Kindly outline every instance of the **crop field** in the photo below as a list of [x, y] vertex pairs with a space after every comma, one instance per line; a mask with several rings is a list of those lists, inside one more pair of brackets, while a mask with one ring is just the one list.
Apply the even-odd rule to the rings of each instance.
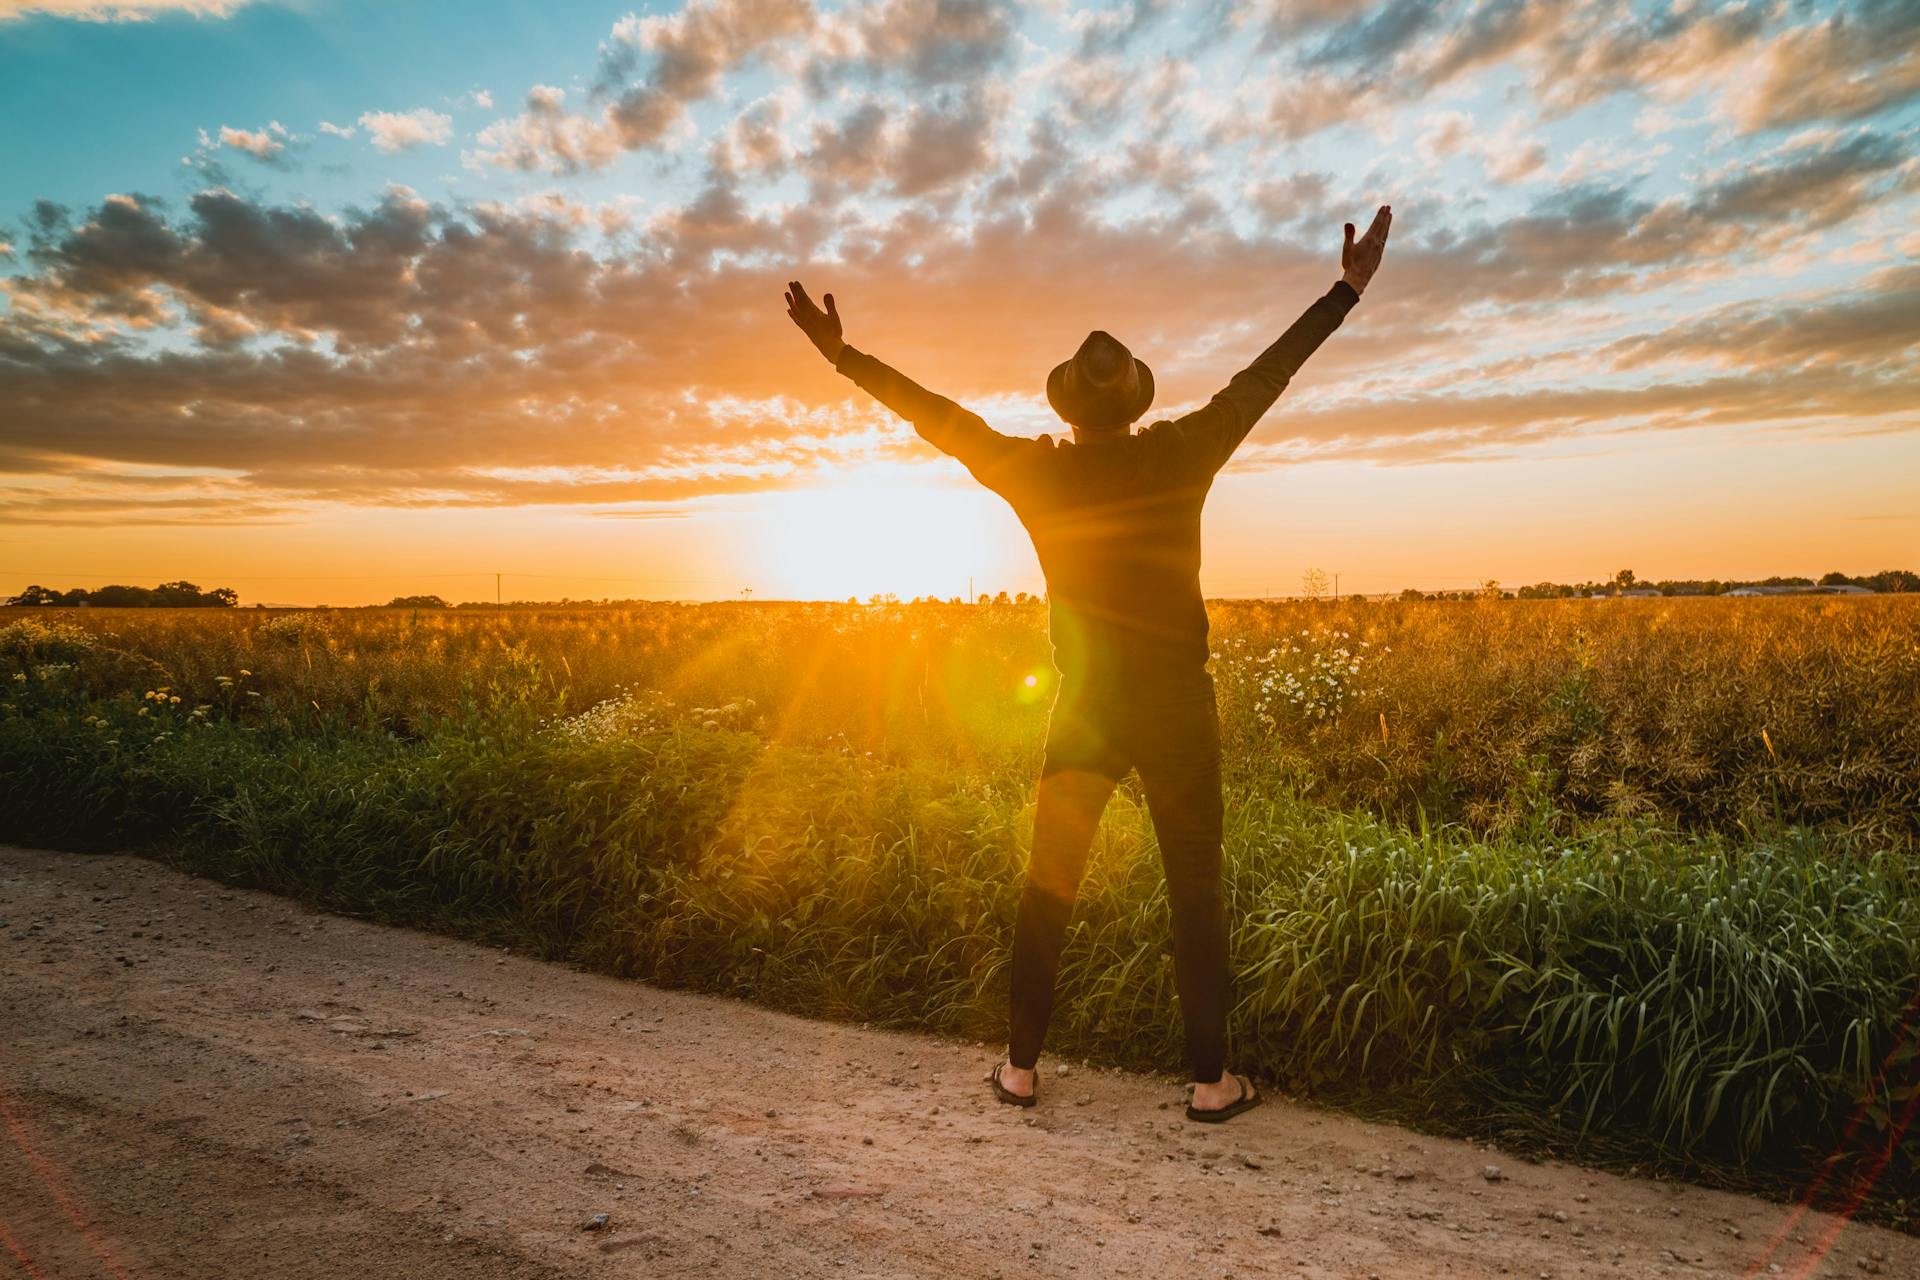
[[[1870, 1189], [1880, 1214], [1911, 1223], [1919, 1163], [1900, 1140], [1919, 1103], [1920, 597], [1863, 599], [1216, 603], [1209, 608], [1227, 763], [1227, 860], [1235, 971], [1232, 1061], [1307, 1094], [1565, 1149], [1801, 1181], [1816, 1173], [1838, 1198]], [[1042, 606], [753, 604], [439, 611], [0, 610], [0, 839], [59, 847], [144, 849], [203, 872], [395, 921], [461, 932], [577, 963], [805, 1012], [998, 1040], [1004, 1033], [1005, 971], [1052, 681]], [[1148, 814], [1130, 783], [1111, 806], [1075, 911], [1048, 1050], [1131, 1066], [1173, 1069], [1182, 1060], [1163, 892]]]

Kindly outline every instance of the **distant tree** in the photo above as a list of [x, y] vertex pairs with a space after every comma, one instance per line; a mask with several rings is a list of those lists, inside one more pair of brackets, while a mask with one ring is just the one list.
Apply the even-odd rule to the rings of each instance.
[[1330, 589], [1330, 579], [1326, 571], [1316, 568], [1308, 568], [1302, 575], [1302, 592], [1310, 599], [1317, 600], [1327, 595]]
[[1634, 571], [1630, 569], [1622, 569], [1615, 574], [1611, 584], [1616, 591], [1622, 591], [1636, 586], [1636, 577]]
[[1426, 600], [1427, 596], [1417, 588], [1408, 587], [1402, 590], [1399, 594], [1398, 599], [1404, 602], [1412, 602]]
[[1881, 592], [1920, 592], [1920, 574], [1904, 570], [1887, 570], [1870, 576], [1865, 582]]
[[1015, 605], [1029, 605], [1035, 602], [1035, 598], [1028, 592], [1023, 591], [1017, 593], [1014, 598]]
[[88, 594], [88, 602], [96, 606], [125, 608], [134, 607], [151, 607], [154, 602], [154, 592], [149, 588], [117, 584], [113, 584], [96, 589]]
[[1497, 600], [1502, 598], [1502, 589], [1498, 581], [1494, 579], [1488, 579], [1483, 581], [1482, 585], [1478, 593], [1480, 598]]
[[451, 607], [447, 601], [437, 595], [427, 594], [423, 595], [395, 596], [386, 607], [393, 608], [428, 609], [445, 609]]
[[1828, 586], [1853, 585], [1853, 580], [1843, 573], [1834, 570], [1818, 578], [1818, 585]]
[[151, 603], [156, 607], [195, 607], [203, 601], [203, 593], [197, 585], [184, 580], [161, 583], [153, 589]]
[[1007, 592], [1003, 590], [994, 595], [993, 602], [996, 606], [1010, 606], [1012, 602]]
[[846, 603], [853, 605], [858, 605], [860, 602], [856, 596], [850, 595], [847, 599]]
[[60, 593], [36, 584], [29, 586], [19, 594], [10, 598], [6, 603], [15, 606], [45, 606], [58, 605], [61, 601]]

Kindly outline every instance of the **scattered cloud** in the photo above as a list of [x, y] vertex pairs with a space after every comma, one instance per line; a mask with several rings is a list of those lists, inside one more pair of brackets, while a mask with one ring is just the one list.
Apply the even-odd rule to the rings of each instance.
[[544, 170], [566, 174], [603, 168], [621, 155], [624, 149], [618, 130], [602, 119], [568, 112], [565, 107], [566, 91], [556, 86], [536, 85], [527, 93], [522, 114], [490, 124], [478, 133], [476, 157], [483, 163], [507, 169], [527, 171]]
[[127, 22], [142, 21], [172, 13], [186, 14], [197, 17], [225, 17], [248, 4], [251, 0], [0, 0], [0, 24], [36, 16], [73, 19], [95, 22]]
[[852, 70], [870, 77], [900, 76], [919, 86], [970, 84], [1006, 62], [1014, 48], [1014, 9], [998, 0], [870, 0], [850, 5], [820, 19], [813, 30], [809, 75], [822, 87], [843, 70]]
[[221, 146], [239, 150], [262, 162], [273, 162], [286, 151], [287, 130], [276, 121], [263, 129], [250, 131], [221, 125], [218, 135]]
[[1415, 148], [1431, 165], [1461, 153], [1478, 156], [1488, 177], [1501, 185], [1524, 181], [1542, 172], [1548, 160], [1545, 144], [1528, 132], [1524, 118], [1512, 114], [1491, 134], [1478, 129], [1471, 114], [1452, 109], [1426, 114]]
[[799, 157], [798, 166], [812, 178], [817, 198], [836, 200], [849, 194], [878, 190], [905, 198], [928, 196], [987, 169], [992, 159], [992, 135], [998, 119], [1000, 99], [992, 93], [984, 92], [960, 95], [936, 94], [926, 102], [895, 112], [877, 100], [866, 99], [838, 121], [816, 125], [810, 148]]
[[447, 115], [422, 107], [404, 112], [371, 111], [361, 115], [356, 123], [366, 129], [373, 146], [381, 151], [391, 153], [425, 145], [444, 145], [451, 139], [452, 119]]
[[1736, 131], [1751, 132], [1824, 120], [1855, 120], [1920, 96], [1920, 9], [1902, 0], [1855, 0], [1826, 7], [1674, 2], [1649, 7], [1598, 0], [1396, 0], [1369, 8], [1274, 1], [1264, 21], [1270, 43], [1305, 43], [1300, 72], [1279, 78], [1269, 103], [1268, 120], [1295, 138], [1428, 99], [1500, 67], [1518, 72], [1543, 120], [1557, 118], [1625, 92], [1646, 96], [1645, 127], [1655, 127], [1676, 105], [1704, 92]]
[[624, 149], [633, 150], [660, 142], [684, 117], [687, 107], [714, 94], [724, 74], [778, 41], [806, 30], [815, 16], [808, 0], [694, 0], [674, 15], [627, 16], [614, 26], [603, 62], [603, 78], [619, 78], [651, 61], [639, 83], [621, 90], [606, 110], [605, 119], [615, 130]]

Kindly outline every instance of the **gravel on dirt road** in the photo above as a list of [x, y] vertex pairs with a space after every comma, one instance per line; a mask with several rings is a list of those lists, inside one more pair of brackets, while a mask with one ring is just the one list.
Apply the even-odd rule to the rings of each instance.
[[407, 1277], [421, 1280], [614, 1276], [803, 1277], [1249, 1277], [1920, 1276], [1920, 1239], [1738, 1195], [1599, 1173], [1323, 1112], [1276, 1098], [1221, 1126], [1186, 1122], [1178, 1080], [1099, 1070], [1042, 1056], [1039, 1107], [998, 1104], [985, 1078], [1002, 1047], [826, 1022], [534, 961], [473, 944], [314, 912], [288, 900], [189, 877], [149, 860], [0, 849], [0, 1275], [55, 1277]]

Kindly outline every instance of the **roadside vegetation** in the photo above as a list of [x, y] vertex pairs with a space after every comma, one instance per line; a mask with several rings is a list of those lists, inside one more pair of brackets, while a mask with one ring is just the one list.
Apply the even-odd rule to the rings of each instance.
[[[1636, 1160], [1867, 1201], [1879, 1219], [1912, 1226], [1920, 1164], [1902, 1138], [1920, 1105], [1920, 873], [1920, 602], [1896, 598], [1213, 605], [1214, 649], [1229, 767], [1227, 857], [1235, 932], [1234, 1061], [1303, 1094], [1609, 1161]], [[937, 1029], [991, 1041], [1003, 1034], [1005, 966], [1051, 681], [1041, 608], [739, 604], [550, 612], [0, 611], [0, 839], [78, 849], [145, 849], [207, 874], [596, 967], [824, 1016]], [[1065, 956], [1049, 1050], [1137, 1067], [1178, 1068], [1180, 1037], [1157, 856], [1144, 804], [1129, 784], [1102, 827]]]

